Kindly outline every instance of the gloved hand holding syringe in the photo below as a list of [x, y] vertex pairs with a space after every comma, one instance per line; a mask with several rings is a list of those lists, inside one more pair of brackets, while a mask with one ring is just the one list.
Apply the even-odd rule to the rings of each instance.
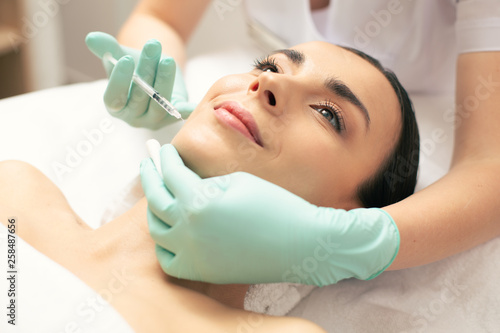
[[[181, 115], [169, 101], [158, 93], [155, 89], [136, 74], [134, 73], [132, 78], [134, 83], [135, 83], [147, 94], [163, 108], [168, 113], [178, 119], [184, 121]], [[113, 56], [108, 52], [103, 55], [103, 60], [108, 61], [114, 65], [117, 65], [117, 60], [113, 58]]]
[[[141, 50], [120, 45], [114, 37], [102, 32], [92, 32], [87, 35], [86, 40], [87, 46], [97, 57], [101, 58], [109, 79], [104, 96], [104, 103], [110, 115], [123, 120], [133, 127], [143, 127], [156, 130], [173, 123], [180, 119], [186, 119], [197, 105], [188, 101], [187, 92], [181, 70], [176, 64], [173, 58], [162, 53], [162, 47], [159, 41], [153, 39], [148, 41]], [[151, 97], [156, 102], [151, 102]], [[108, 52], [110, 56], [105, 56]]]

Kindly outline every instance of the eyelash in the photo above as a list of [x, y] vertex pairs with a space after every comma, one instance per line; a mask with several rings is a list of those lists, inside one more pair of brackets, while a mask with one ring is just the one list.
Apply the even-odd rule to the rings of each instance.
[[[311, 105], [311, 107], [322, 115], [331, 125], [338, 133], [342, 133], [345, 129], [345, 123], [343, 118], [342, 111], [336, 104], [329, 100], [327, 100], [317, 105]], [[279, 73], [277, 62], [275, 59], [269, 57], [260, 58], [255, 60], [253, 67], [258, 70], [263, 71], [269, 70], [274, 73]], [[326, 111], [332, 116], [329, 120], [322, 111]], [[332, 122], [334, 119], [335, 123]]]
[[[317, 105], [312, 105], [310, 106], [321, 114], [321, 115], [325, 117], [327, 121], [331, 124], [338, 133], [342, 133], [345, 129], [345, 124], [343, 116], [342, 111], [336, 104], [329, 100], [327, 100]], [[329, 120], [322, 111], [326, 111], [332, 116]], [[331, 122], [335, 120], [335, 123]]]
[[254, 68], [262, 71], [266, 71], [267, 69], [271, 69], [271, 71], [275, 73], [279, 73], [279, 71], [277, 63], [275, 59], [273, 58], [267, 57], [263, 57], [265, 58], [260, 58], [255, 60], [253, 66]]

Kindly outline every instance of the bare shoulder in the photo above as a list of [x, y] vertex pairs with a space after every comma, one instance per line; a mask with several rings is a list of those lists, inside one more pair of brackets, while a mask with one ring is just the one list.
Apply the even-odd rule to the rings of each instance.
[[55, 202], [59, 205], [64, 205], [69, 208], [64, 196], [54, 183], [39, 170], [32, 165], [26, 162], [15, 160], [7, 160], [5, 161], [0, 161], [0, 183], [1, 187], [0, 194], [0, 202], [6, 205], [14, 208], [21, 207], [30, 207], [31, 211], [37, 208], [42, 209], [42, 207], [53, 206]]
[[61, 236], [65, 235], [65, 239], [73, 240], [77, 233], [83, 230], [91, 230], [73, 211], [60, 189], [38, 169], [26, 162], [13, 160], [0, 161], [0, 206], [5, 216], [0, 216], [4, 225], [7, 217], [15, 216], [19, 221], [18, 235], [33, 246], [37, 247], [42, 245], [51, 248], [60, 243]]

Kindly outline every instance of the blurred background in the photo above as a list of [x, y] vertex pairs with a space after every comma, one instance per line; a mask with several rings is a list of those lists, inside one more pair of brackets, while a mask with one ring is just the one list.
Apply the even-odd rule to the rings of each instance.
[[[138, 1], [134, 0], [0, 0], [0, 98], [72, 83], [92, 81], [106, 77], [100, 61], [85, 47], [84, 39], [87, 33], [93, 31], [102, 31], [116, 35]], [[188, 57], [217, 48], [225, 43], [244, 29], [241, 18], [242, 6], [233, 6], [230, 14], [221, 18], [214, 8], [210, 6], [188, 45]], [[237, 29], [223, 29], [228, 22]], [[213, 36], [208, 38], [203, 36]]]

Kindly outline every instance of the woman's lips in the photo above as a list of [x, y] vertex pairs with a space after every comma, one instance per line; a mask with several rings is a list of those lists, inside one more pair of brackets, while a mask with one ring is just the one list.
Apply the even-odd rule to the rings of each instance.
[[231, 127], [235, 129], [254, 142], [259, 145], [262, 146], [261, 140], [260, 139], [258, 127], [252, 115], [246, 110], [237, 102], [227, 101], [229, 102], [224, 102], [218, 105], [214, 108], [215, 115], [218, 120]]

